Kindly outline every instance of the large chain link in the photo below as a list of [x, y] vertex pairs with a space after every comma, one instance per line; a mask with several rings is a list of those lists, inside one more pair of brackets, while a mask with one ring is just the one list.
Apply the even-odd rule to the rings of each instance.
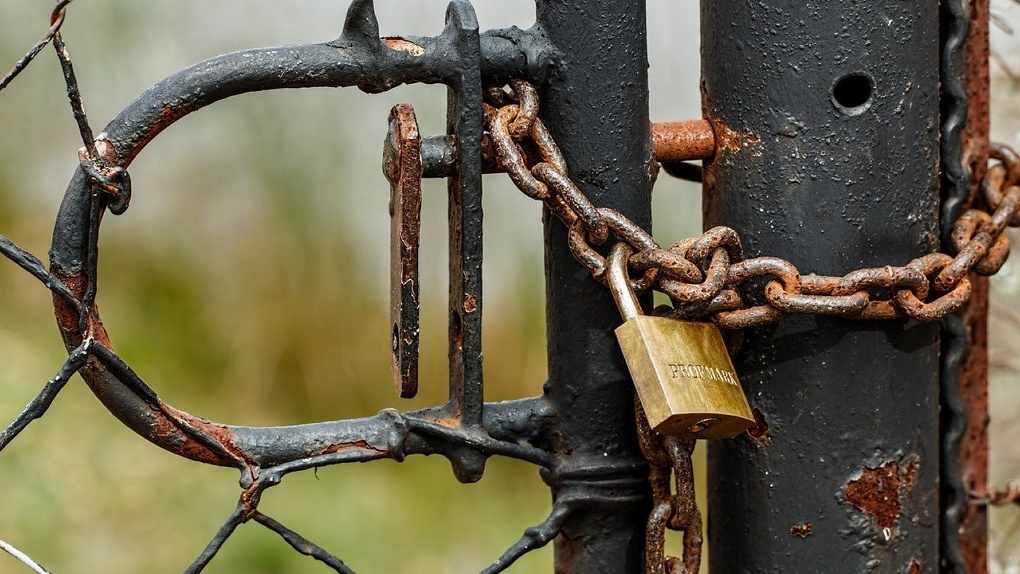
[[[890, 266], [860, 269], [842, 276], [802, 275], [791, 262], [773, 256], [743, 259], [740, 238], [732, 228], [718, 226], [697, 237], [684, 239], [663, 250], [650, 234], [616, 210], [594, 206], [570, 179], [565, 160], [538, 116], [537, 90], [524, 81], [512, 81], [509, 95], [501, 88], [489, 89], [485, 111], [497, 163], [526, 195], [543, 201], [569, 229], [568, 242], [573, 255], [596, 279], [605, 284], [606, 259], [595, 249], [606, 242], [611, 230], [635, 250], [628, 264], [638, 275], [631, 283], [637, 293], [654, 287], [668, 295], [674, 307], [669, 316], [681, 319], [710, 318], [723, 329], [743, 329], [777, 322], [789, 314], [833, 315], [852, 319], [875, 320], [906, 317], [925, 322], [936, 321], [964, 306], [972, 293], [968, 273], [991, 275], [998, 271], [1008, 256], [1010, 245], [1006, 227], [1020, 225], [1020, 157], [1006, 146], [993, 146], [992, 157], [998, 162], [989, 168], [980, 188], [992, 213], [976, 209], [967, 210], [955, 223], [952, 240], [957, 256], [933, 252], [898, 267]], [[746, 306], [747, 290], [757, 287], [763, 291], [755, 298], [765, 304]], [[527, 157], [542, 158], [530, 166]]]
[[[496, 163], [527, 196], [540, 200], [569, 228], [568, 243], [575, 258], [599, 281], [606, 284], [606, 258], [595, 249], [607, 241], [611, 231], [628, 243], [634, 251], [627, 264], [636, 273], [631, 282], [636, 293], [655, 288], [668, 295], [674, 307], [666, 313], [677, 319], [710, 318], [723, 329], [742, 329], [774, 323], [791, 314], [818, 314], [865, 320], [907, 318], [930, 323], [964, 307], [971, 294], [970, 272], [991, 276], [1000, 269], [1009, 254], [1010, 242], [1005, 228], [1020, 225], [1020, 157], [1006, 146], [993, 146], [991, 154], [996, 163], [989, 167], [980, 188], [991, 213], [970, 208], [954, 224], [951, 243], [958, 254], [932, 253], [913, 260], [903, 266], [858, 269], [843, 276], [802, 275], [791, 262], [775, 257], [743, 258], [740, 238], [733, 229], [720, 226], [662, 249], [649, 233], [616, 210], [596, 207], [570, 179], [565, 159], [539, 117], [538, 91], [529, 83], [511, 80], [509, 94], [502, 86], [488, 89], [484, 108]], [[700, 564], [702, 537], [701, 515], [695, 500], [691, 458], [695, 441], [657, 435], [651, 430], [639, 403], [635, 407], [640, 449], [649, 463], [653, 503], [646, 530], [646, 574], [695, 574]], [[664, 549], [666, 528], [683, 532], [683, 558], [666, 557]], [[750, 306], [744, 303], [750, 289], [762, 289], [755, 299], [766, 303]], [[675, 492], [670, 489], [671, 473], [675, 481]]]

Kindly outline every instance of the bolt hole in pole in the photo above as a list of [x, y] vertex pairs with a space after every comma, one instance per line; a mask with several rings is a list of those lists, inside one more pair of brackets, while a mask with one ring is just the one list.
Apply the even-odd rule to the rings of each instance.
[[859, 115], [869, 108], [874, 88], [874, 80], [869, 76], [862, 73], [852, 73], [841, 77], [833, 84], [831, 95], [832, 101], [836, 108], [846, 115], [853, 116]]

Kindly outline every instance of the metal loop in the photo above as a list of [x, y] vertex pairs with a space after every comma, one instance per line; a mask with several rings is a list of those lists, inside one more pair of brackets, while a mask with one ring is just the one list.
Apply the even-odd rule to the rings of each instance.
[[510, 121], [517, 116], [517, 106], [511, 104], [498, 109], [489, 124], [490, 130], [490, 136], [496, 148], [496, 155], [498, 164], [508, 175], [517, 187], [528, 196], [536, 199], [545, 200], [551, 196], [546, 185], [536, 179], [526, 165], [520, 150], [510, 135], [509, 126]]
[[510, 81], [510, 85], [519, 104], [519, 108], [515, 117], [509, 125], [509, 132], [514, 141], [519, 141], [528, 135], [538, 114], [539, 108], [539, 103], [537, 91], [530, 83], [522, 80], [515, 79]]
[[[704, 276], [700, 269], [684, 257], [674, 252], [660, 249], [651, 249], [637, 252], [630, 259], [631, 265], [636, 269], [643, 270], [651, 268], [656, 268], [665, 273], [669, 277], [685, 283], [699, 283], [704, 280]], [[661, 277], [659, 281], [665, 281], [668, 277]]]
[[587, 243], [584, 223], [579, 219], [570, 226], [568, 233], [568, 246], [577, 261], [588, 270], [595, 279], [604, 284], [605, 284], [605, 275], [606, 263], [605, 258]]
[[952, 261], [939, 272], [934, 281], [934, 287], [939, 291], [943, 292], [948, 291], [958, 284], [962, 278], [966, 276], [978, 261], [984, 258], [993, 239], [990, 235], [980, 231]]
[[727, 283], [730, 260], [728, 252], [725, 248], [721, 247], [716, 249], [712, 256], [710, 265], [705, 273], [705, 280], [700, 283], [687, 283], [667, 278], [660, 278], [660, 288], [673, 300], [682, 304], [698, 304], [707, 302], [713, 299], [720, 293]]
[[785, 260], [774, 257], [758, 257], [737, 262], [731, 265], [729, 271], [729, 284], [740, 284], [758, 277], [772, 276], [781, 282], [788, 293], [801, 293], [802, 278], [794, 265]]
[[738, 310], [720, 312], [713, 315], [713, 321], [721, 328], [739, 330], [776, 323], [785, 317], [786, 313], [767, 305], [761, 305]]
[[686, 254], [687, 257], [704, 270], [710, 256], [720, 247], [725, 247], [728, 252], [731, 261], [736, 262], [743, 259], [742, 247], [739, 235], [731, 228], [723, 226], [717, 226], [707, 231], [697, 238]]
[[726, 311], [735, 311], [744, 307], [743, 297], [734, 289], [723, 289], [716, 297], [706, 303], [696, 304], [684, 304], [678, 301], [673, 301], [674, 307], [667, 316], [680, 320], [695, 320]]
[[971, 292], [971, 283], [968, 277], [964, 276], [951, 291], [928, 303], [921, 302], [910, 290], [903, 290], [896, 293], [896, 299], [903, 312], [911, 318], [918, 321], [927, 322], [937, 321], [949, 314], [957, 311], [963, 307], [969, 299]]
[[869, 302], [869, 294], [865, 291], [860, 291], [851, 295], [808, 295], [797, 292], [788, 292], [783, 283], [777, 280], [769, 281], [765, 289], [765, 295], [770, 305], [786, 313], [805, 313], [823, 315], [834, 315], [851, 316], [860, 314], [867, 306]]
[[1000, 233], [990, 247], [989, 247], [985, 256], [975, 264], [973, 271], [985, 276], [993, 275], [997, 273], [1008, 258], [1011, 247], [1010, 237], [1005, 233]]
[[83, 148], [79, 154], [81, 158], [80, 165], [83, 171], [97, 187], [103, 191], [107, 199], [107, 208], [115, 215], [120, 215], [127, 211], [130, 203], [132, 189], [130, 175], [126, 169], [117, 165], [105, 168], [100, 168], [95, 161], [82, 156]]
[[997, 143], [992, 143], [990, 147], [989, 154], [991, 158], [1000, 161], [1006, 170], [1007, 176], [1007, 184], [1012, 185], [1020, 184], [1020, 156], [1008, 146]]
[[950, 238], [953, 246], [958, 253], [964, 250], [968, 244], [978, 232], [978, 230], [991, 221], [991, 217], [987, 212], [972, 209], [967, 211], [959, 217], [954, 225]]

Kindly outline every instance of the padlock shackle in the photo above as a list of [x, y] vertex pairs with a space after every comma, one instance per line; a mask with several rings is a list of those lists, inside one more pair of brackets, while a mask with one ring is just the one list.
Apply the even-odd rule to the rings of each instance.
[[631, 286], [627, 269], [627, 261], [632, 252], [631, 248], [624, 242], [619, 242], [612, 247], [607, 258], [606, 267], [608, 286], [624, 322], [644, 313]]

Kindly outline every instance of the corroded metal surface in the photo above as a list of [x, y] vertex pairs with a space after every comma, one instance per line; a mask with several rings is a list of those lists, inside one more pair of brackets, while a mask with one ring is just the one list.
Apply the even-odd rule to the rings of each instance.
[[419, 259], [422, 193], [421, 189], [422, 165], [420, 160], [421, 140], [413, 110], [410, 105], [400, 104], [391, 109], [389, 133], [384, 147], [383, 170], [391, 187], [390, 206], [391, 234], [390, 238], [391, 340], [392, 367], [395, 387], [401, 398], [413, 398], [418, 392], [418, 354], [420, 330], [419, 315], [420, 297]]

